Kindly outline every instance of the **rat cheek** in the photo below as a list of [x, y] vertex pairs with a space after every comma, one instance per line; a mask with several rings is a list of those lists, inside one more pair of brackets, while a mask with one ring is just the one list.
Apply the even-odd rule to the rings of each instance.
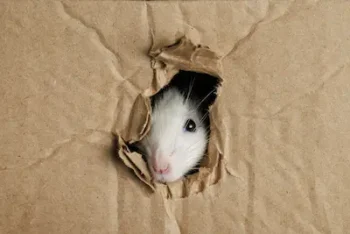
[[182, 176], [182, 172], [181, 168], [185, 166], [181, 164], [181, 162], [177, 161], [179, 162], [172, 162], [170, 165], [170, 174], [172, 178], [176, 179]]
[[173, 172], [169, 175], [168, 181], [169, 179], [169, 182], [172, 182], [180, 180], [184, 177], [183, 176], [181, 173], [177, 173]]

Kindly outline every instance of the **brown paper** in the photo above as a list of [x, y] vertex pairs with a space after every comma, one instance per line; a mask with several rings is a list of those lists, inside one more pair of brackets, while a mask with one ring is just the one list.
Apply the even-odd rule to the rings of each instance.
[[[350, 6], [348, 1], [246, 1], [61, 1], [4, 1], [0, 3], [0, 130], [0, 233], [204, 233], [278, 234], [283, 233], [348, 233], [350, 226], [350, 146], [350, 82], [349, 77], [350, 51]], [[222, 79], [219, 95], [211, 109], [211, 133], [207, 166], [190, 180], [167, 185], [147, 185], [150, 177], [140, 157], [123, 146], [139, 140], [147, 132], [150, 110], [147, 98], [169, 82], [176, 69], [201, 69]], [[188, 44], [193, 49], [180, 52], [188, 59], [180, 59], [176, 49]], [[201, 54], [195, 48], [202, 44]]]

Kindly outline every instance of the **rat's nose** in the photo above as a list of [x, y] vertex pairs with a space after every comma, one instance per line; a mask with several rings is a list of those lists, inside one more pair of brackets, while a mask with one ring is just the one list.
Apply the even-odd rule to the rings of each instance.
[[165, 164], [161, 165], [157, 163], [154, 163], [153, 166], [154, 171], [161, 174], [165, 174], [169, 172], [169, 164]]

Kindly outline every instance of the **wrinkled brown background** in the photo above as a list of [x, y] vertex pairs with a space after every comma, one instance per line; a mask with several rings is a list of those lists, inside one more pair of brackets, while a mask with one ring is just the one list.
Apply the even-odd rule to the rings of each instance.
[[[347, 233], [350, 228], [350, 166], [349, 161], [350, 73], [350, 1], [256, 1], [181, 2], [57, 1], [0, 1], [0, 186], [0, 233], [264, 233]], [[224, 157], [223, 168], [219, 182], [206, 188], [203, 192], [184, 198], [166, 199], [161, 192], [153, 193], [122, 162], [111, 155], [112, 133], [135, 134], [136, 129], [130, 131], [130, 116], [135, 115], [134, 103], [139, 94], [150, 87], [154, 77], [148, 53], [151, 48], [169, 45], [185, 35], [196, 43], [207, 45], [223, 57], [223, 86], [219, 97], [213, 108], [214, 125], [220, 130], [218, 146]]]

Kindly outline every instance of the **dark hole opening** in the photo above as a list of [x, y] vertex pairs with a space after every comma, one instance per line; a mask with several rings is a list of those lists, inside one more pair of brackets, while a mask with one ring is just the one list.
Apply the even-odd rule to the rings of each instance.
[[[205, 116], [203, 119], [203, 123], [207, 126], [208, 132], [208, 136], [210, 136], [210, 128], [209, 107], [215, 102], [217, 95], [217, 89], [220, 84], [220, 80], [216, 77], [207, 74], [189, 71], [180, 70], [165, 87], [162, 88], [159, 92], [152, 96], [150, 98], [152, 109], [153, 109], [155, 102], [160, 98], [162, 98], [163, 94], [170, 88], [176, 87], [180, 91], [185, 98], [190, 94], [190, 98], [195, 98], [193, 99], [199, 100], [198, 110], [201, 114], [201, 116]], [[184, 177], [197, 173], [199, 171], [198, 167], [199, 168], [205, 157], [207, 157], [208, 144], [207, 142], [205, 153], [202, 158], [195, 167], [195, 169], [190, 170]], [[147, 158], [144, 151], [138, 146], [138, 143], [133, 143], [135, 144], [129, 145], [129, 149], [140, 153], [144, 161], [147, 162]]]

